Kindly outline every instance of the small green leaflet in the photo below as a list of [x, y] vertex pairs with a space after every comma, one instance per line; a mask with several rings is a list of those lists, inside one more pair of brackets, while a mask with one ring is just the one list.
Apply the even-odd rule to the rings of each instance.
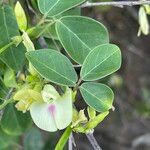
[[116, 71], [121, 67], [121, 53], [120, 48], [113, 44], [104, 44], [97, 47], [89, 53], [89, 54], [85, 60], [83, 64], [83, 66], [80, 73], [81, 77], [84, 81], [92, 81], [100, 79], [115, 72]]
[[47, 49], [41, 49], [43, 50], [31, 51], [26, 53], [26, 55], [28, 59], [34, 67], [39, 74], [50, 81], [55, 83], [57, 84], [71, 86], [75, 86], [75, 85], [77, 81], [77, 75], [73, 67], [73, 66], [67, 57], [63, 55], [55, 50]]
[[98, 83], [94, 83], [88, 82], [90, 83], [86, 82], [88, 83], [83, 83], [80, 88], [81, 93], [85, 101], [88, 105], [94, 109], [99, 112], [103, 112], [107, 111], [112, 108], [112, 105], [114, 97], [113, 91], [107, 86], [103, 84]]
[[149, 25], [148, 16], [147, 16], [145, 8], [142, 6], [141, 6], [139, 10], [139, 24], [140, 26], [138, 36], [140, 36], [141, 32], [145, 35], [148, 35], [149, 33], [150, 26]]
[[19, 1], [16, 2], [18, 3], [16, 3], [14, 11], [15, 11], [15, 14], [19, 28], [22, 32], [23, 29], [25, 31], [27, 28], [27, 23], [28, 25], [27, 20], [27, 18], [24, 10]]
[[33, 120], [36, 125], [41, 129], [46, 130], [44, 131], [54, 132], [58, 130], [58, 129], [61, 130], [65, 128], [71, 123], [72, 119], [72, 114], [73, 116], [72, 109], [72, 93], [71, 89], [67, 88], [67, 89], [64, 95], [62, 96], [50, 103], [40, 102], [42, 103], [33, 103], [30, 108], [30, 113]]
[[146, 11], [147, 14], [150, 15], [150, 5], [144, 5], [144, 7]]
[[92, 19], [86, 17], [76, 16], [67, 16], [62, 18], [56, 22], [56, 31], [58, 35], [58, 37], [63, 46], [72, 59], [76, 61], [77, 63], [82, 64], [89, 53], [89, 52], [97, 46], [101, 44], [104, 44], [109, 42], [109, 37], [107, 29], [100, 23]]
[[31, 119], [28, 113], [24, 114], [21, 112], [17, 111], [15, 107], [11, 104], [10, 104], [5, 108], [4, 113], [1, 120], [1, 127], [4, 132], [10, 135], [15, 135], [13, 136], [20, 135], [24, 132], [30, 127], [31, 127], [32, 121], [31, 123]]
[[80, 4], [84, 2], [86, 0], [67, 0], [69, 1], [63, 0], [38, 0], [38, 5], [39, 9], [42, 14], [47, 14], [49, 16], [55, 16], [60, 14]]
[[94, 119], [96, 116], [96, 111], [92, 108], [88, 106], [87, 110], [89, 118], [90, 119]]
[[89, 121], [86, 127], [88, 129], [85, 129], [91, 131], [91, 129], [95, 129], [94, 128], [98, 126], [96, 125], [99, 125], [106, 117], [109, 113], [109, 111], [108, 111], [101, 113]]
[[[10, 43], [12, 38], [19, 35], [19, 31], [17, 23], [12, 9], [10, 6], [2, 6], [4, 7], [0, 8], [0, 42], [0, 49], [2, 48], [6, 45]], [[14, 46], [12, 46], [0, 54], [0, 59], [11, 68], [16, 71], [18, 71], [20, 69], [24, 62], [25, 56], [25, 49], [21, 43], [17, 48], [14, 44]]]

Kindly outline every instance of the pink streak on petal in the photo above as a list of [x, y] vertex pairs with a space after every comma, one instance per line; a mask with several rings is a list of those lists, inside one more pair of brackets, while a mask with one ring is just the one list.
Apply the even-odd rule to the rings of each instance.
[[54, 118], [56, 112], [56, 108], [54, 104], [50, 104], [52, 105], [49, 105], [48, 110], [51, 114]]

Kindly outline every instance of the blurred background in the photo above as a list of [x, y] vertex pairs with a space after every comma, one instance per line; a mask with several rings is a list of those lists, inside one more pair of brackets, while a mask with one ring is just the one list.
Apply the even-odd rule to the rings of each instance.
[[[111, 43], [115, 43], [121, 48], [123, 56], [123, 61], [122, 68], [115, 74], [109, 77], [107, 81], [102, 81], [108, 83], [114, 89], [115, 93], [115, 100], [114, 104], [115, 108], [115, 111], [110, 113], [110, 114], [96, 129], [94, 134], [99, 143], [104, 150], [150, 150], [150, 35], [142, 35], [139, 37], [137, 37], [139, 26], [139, 20], [138, 15], [139, 7], [126, 7], [122, 8], [112, 7], [108, 7], [103, 7], [85, 8], [82, 13], [84, 15], [89, 16], [105, 24], [109, 31], [111, 39]], [[75, 149], [84, 149], [88, 150], [93, 149], [87, 143], [83, 136], [77, 136], [76, 140], [78, 147]]]

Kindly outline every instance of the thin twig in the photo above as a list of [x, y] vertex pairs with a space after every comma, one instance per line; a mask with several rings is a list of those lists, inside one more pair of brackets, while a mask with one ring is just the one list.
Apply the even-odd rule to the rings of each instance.
[[35, 15], [36, 15], [36, 13], [32, 7], [30, 5], [29, 0], [26, 0], [27, 5], [29, 10]]
[[74, 138], [73, 134], [72, 132], [69, 138], [68, 147], [69, 150], [73, 150], [73, 146], [76, 147], [75, 139]]
[[74, 91], [78, 90], [79, 87], [82, 81], [82, 79], [80, 78], [77, 83], [73, 90]]
[[94, 2], [96, 3], [92, 2], [87, 2], [80, 6], [83, 8], [86, 7], [103, 6], [113, 6], [117, 7], [130, 6], [141, 5], [150, 4], [150, 1], [145, 1], [147, 0], [143, 1], [145, 0], [141, 1], [123, 1], [109, 2]]
[[44, 38], [42, 37], [41, 36], [38, 40], [42, 48], [48, 48], [47, 44]]
[[78, 68], [82, 67], [82, 65], [73, 65], [74, 68]]
[[92, 132], [87, 134], [86, 135], [89, 141], [93, 147], [94, 150], [102, 150], [102, 149], [99, 145], [94, 136]]
[[73, 150], [73, 146], [72, 137], [72, 132], [69, 138], [68, 145], [68, 150]]

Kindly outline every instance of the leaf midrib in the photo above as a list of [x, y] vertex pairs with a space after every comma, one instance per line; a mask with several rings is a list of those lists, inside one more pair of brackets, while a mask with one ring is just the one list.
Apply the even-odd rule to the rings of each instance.
[[[107, 57], [101, 62], [89, 71], [82, 77], [84, 79], [89, 73], [90, 75], [90, 71], [91, 72], [101, 65], [104, 61], [105, 61], [110, 57], [114, 55], [118, 50], [115, 51], [110, 55]], [[83, 65], [84, 65], [84, 64], [83, 63]]]
[[103, 102], [105, 101], [103, 101], [94, 95], [92, 93], [82, 86], [80, 88], [84, 90], [95, 98], [103, 104], [104, 106], [109, 107], [108, 105]]
[[58, 4], [60, 0], [56, 0], [58, 1], [48, 10], [47, 14]]
[[[50, 68], [46, 65], [42, 63], [39, 61], [38, 61], [32, 57], [32, 59], [36, 62], [37, 62], [42, 65], [48, 69], [49, 69], [62, 77], [66, 80], [67, 80], [72, 83], [75, 84], [73, 81], [60, 74], [56, 71], [51, 68]], [[29, 55], [28, 56], [31, 58]]]
[[76, 34], [67, 26], [60, 20], [59, 22], [72, 33], [87, 49], [88, 47], [88, 51], [91, 51], [91, 48], [84, 42], [79, 38], [77, 34]]

